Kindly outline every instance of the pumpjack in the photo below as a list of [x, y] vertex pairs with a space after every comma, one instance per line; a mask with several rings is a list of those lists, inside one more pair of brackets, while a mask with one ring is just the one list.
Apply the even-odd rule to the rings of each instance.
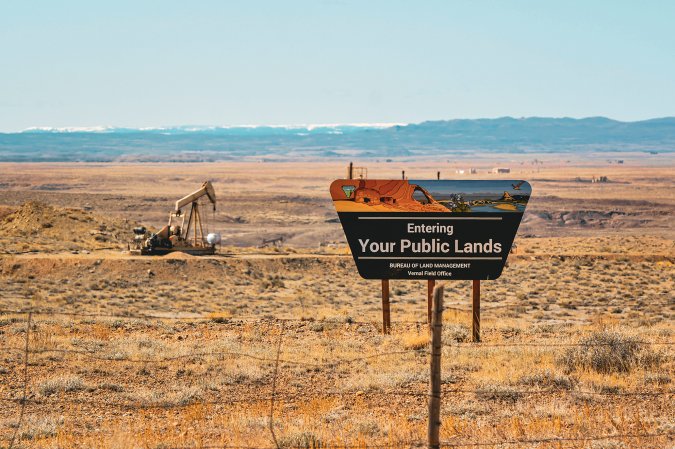
[[[149, 233], [145, 227], [134, 228], [135, 240], [139, 243], [141, 255], [162, 255], [174, 252], [182, 252], [194, 255], [211, 255], [215, 253], [216, 246], [220, 241], [220, 234], [211, 233], [205, 236], [201, 211], [199, 200], [206, 197], [212, 205], [214, 213], [216, 209], [216, 194], [211, 182], [205, 181], [200, 189], [176, 201], [174, 210], [170, 211], [168, 224], [155, 233]], [[182, 209], [189, 205], [189, 210], [185, 212]]]

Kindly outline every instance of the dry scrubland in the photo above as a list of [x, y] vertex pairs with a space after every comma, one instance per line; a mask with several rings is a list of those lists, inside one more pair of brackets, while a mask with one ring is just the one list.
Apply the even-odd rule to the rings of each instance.
[[[227, 164], [3, 164], [0, 173], [0, 279], [3, 286], [0, 301], [0, 447], [6, 447], [15, 433], [14, 448], [197, 448], [218, 445], [261, 447], [408, 447], [425, 439], [428, 368], [425, 283], [392, 281], [392, 334], [380, 333], [380, 285], [358, 278], [327, 194], [328, 182], [342, 174], [344, 163], [233, 163]], [[610, 166], [604, 159], [566, 162], [542, 156], [543, 165], [523, 160], [464, 163], [368, 163], [370, 178], [398, 176], [404, 168], [411, 179], [433, 177], [438, 166], [445, 178], [457, 168], [511, 165], [511, 177], [531, 180], [535, 192], [519, 234], [516, 248], [501, 279], [483, 283], [483, 344], [470, 344], [469, 283], [447, 282], [444, 313], [442, 441], [464, 447], [605, 448], [670, 448], [675, 430], [673, 336], [675, 253], [675, 171], [667, 159], [658, 167], [641, 166], [638, 156]], [[148, 259], [122, 253], [134, 222], [161, 226], [173, 202], [207, 178], [214, 181], [220, 200], [214, 227], [227, 237], [220, 255], [204, 259], [180, 255]], [[27, 399], [21, 426], [17, 429], [23, 391], [27, 315], [11, 311], [35, 309], [28, 332]], [[258, 249], [261, 238], [285, 236], [284, 247]], [[594, 176], [610, 176], [610, 184], [579, 182]]]

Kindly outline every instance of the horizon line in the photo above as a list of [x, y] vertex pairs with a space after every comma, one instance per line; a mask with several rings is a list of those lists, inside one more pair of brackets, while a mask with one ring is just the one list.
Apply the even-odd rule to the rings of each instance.
[[433, 119], [416, 122], [347, 122], [325, 123], [275, 124], [263, 124], [195, 125], [185, 124], [177, 125], [143, 126], [136, 127], [130, 126], [103, 125], [81, 126], [33, 126], [19, 130], [0, 131], [0, 134], [17, 134], [38, 132], [51, 133], [102, 133], [127, 130], [136, 132], [151, 131], [173, 131], [196, 132], [213, 130], [271, 128], [275, 129], [302, 130], [312, 131], [317, 129], [347, 127], [370, 129], [385, 129], [397, 126], [407, 126], [433, 122], [471, 121], [510, 119], [515, 120], [543, 119], [560, 120], [576, 120], [603, 119], [619, 123], [637, 123], [658, 120], [675, 119], [675, 116], [654, 117], [640, 120], [620, 120], [605, 116], [585, 116], [581, 117], [561, 116], [510, 116], [466, 118]]

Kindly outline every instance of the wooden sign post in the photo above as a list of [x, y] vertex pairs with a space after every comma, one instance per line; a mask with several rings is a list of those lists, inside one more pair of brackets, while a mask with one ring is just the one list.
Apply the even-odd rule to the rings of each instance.
[[480, 280], [473, 280], [472, 284], [472, 341], [476, 343], [480, 342]]
[[383, 325], [382, 330], [385, 335], [390, 333], [391, 324], [390, 315], [390, 296], [389, 279], [382, 279], [382, 305], [383, 321]]

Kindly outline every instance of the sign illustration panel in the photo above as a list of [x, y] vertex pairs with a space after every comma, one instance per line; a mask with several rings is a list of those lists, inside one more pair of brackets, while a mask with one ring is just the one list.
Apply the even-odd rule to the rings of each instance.
[[495, 279], [501, 274], [531, 193], [531, 186], [524, 180], [383, 180], [345, 179], [334, 181], [330, 187], [330, 193], [360, 275], [368, 279]]

